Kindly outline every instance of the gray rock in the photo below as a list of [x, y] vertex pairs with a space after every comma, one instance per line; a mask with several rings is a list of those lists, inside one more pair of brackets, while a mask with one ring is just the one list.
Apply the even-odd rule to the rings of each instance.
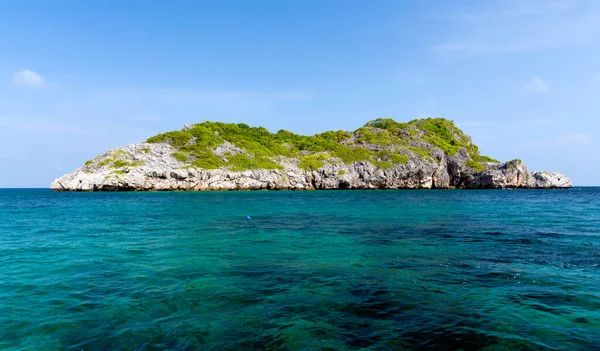
[[569, 188], [573, 186], [570, 179], [562, 174], [555, 172], [547, 172], [543, 171], [541, 172], [532, 172], [529, 177], [527, 181], [527, 187], [532, 188]]
[[[206, 170], [195, 168], [172, 157], [173, 150], [168, 144], [162, 143], [155, 144], [143, 143], [130, 145], [106, 152], [87, 165], [57, 179], [51, 184], [51, 188], [58, 191], [104, 191], [127, 190], [219, 190], [286, 189], [302, 190], [311, 189], [388, 189], [411, 188], [467, 188], [471, 189], [494, 188], [567, 188], [572, 186], [570, 179], [558, 173], [535, 172], [530, 173], [521, 161], [516, 160], [505, 163], [487, 163], [482, 171], [478, 172], [466, 166], [469, 155], [463, 148], [455, 155], [449, 156], [440, 151], [433, 150], [432, 159], [422, 159], [414, 155], [404, 164], [396, 164], [384, 170], [366, 161], [352, 163], [348, 165], [333, 157], [317, 170], [307, 171], [298, 167], [299, 159], [278, 157], [277, 161], [284, 169], [268, 170], [260, 169], [235, 172], [225, 169]], [[213, 150], [215, 154], [224, 156], [244, 152], [232, 144], [226, 143]]]
[[514, 160], [501, 164], [486, 164], [484, 170], [480, 172], [475, 172], [464, 174], [461, 178], [461, 183], [462, 187], [467, 188], [514, 188], [527, 187], [529, 175], [527, 168], [520, 160]]

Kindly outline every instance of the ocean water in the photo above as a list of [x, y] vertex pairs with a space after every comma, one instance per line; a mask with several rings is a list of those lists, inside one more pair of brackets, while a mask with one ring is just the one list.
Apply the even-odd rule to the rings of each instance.
[[150, 193], [54, 193], [48, 190], [0, 190], [0, 350], [600, 350], [600, 188], [576, 188], [568, 190], [422, 191], [365, 191]]

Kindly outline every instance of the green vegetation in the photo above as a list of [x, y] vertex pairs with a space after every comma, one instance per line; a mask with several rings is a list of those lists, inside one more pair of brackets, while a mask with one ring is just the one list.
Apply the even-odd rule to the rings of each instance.
[[85, 166], [90, 166], [93, 162], [93, 160], [89, 160], [85, 162]]
[[170, 142], [168, 143], [175, 147], [180, 147], [184, 145], [189, 142], [192, 138], [192, 134], [182, 131], [173, 131], [171, 132], [163, 133], [150, 138], [146, 142], [150, 143]]
[[506, 167], [510, 169], [515, 169], [520, 165], [522, 164], [522, 160], [518, 159], [517, 159], [510, 161], [506, 163]]
[[459, 152], [463, 147], [471, 158], [467, 160], [466, 165], [478, 171], [482, 171], [485, 167], [480, 162], [491, 162], [498, 163], [499, 161], [489, 157], [480, 155], [477, 146], [471, 142], [471, 139], [455, 126], [453, 122], [442, 118], [426, 118], [428, 119], [414, 120], [409, 123], [424, 131], [423, 139], [429, 143], [439, 148], [448, 155], [452, 156]]
[[409, 122], [424, 132], [422, 139], [443, 150], [447, 154], [451, 156], [454, 155], [463, 147], [468, 149], [471, 144], [469, 138], [460, 131], [451, 121], [439, 118], [428, 118], [426, 119], [416, 120]]
[[339, 170], [338, 173], [339, 176], [342, 176], [346, 174], [345, 170]]
[[175, 159], [181, 162], [186, 163], [190, 160], [189, 159], [188, 155], [181, 152], [176, 152], [171, 155], [175, 158]]
[[486, 156], [482, 156], [476, 155], [478, 156], [472, 156], [474, 160], [475, 160], [479, 162], [484, 162], [499, 163], [499, 161], [490, 157]]
[[208, 152], [194, 153], [195, 159], [192, 163], [194, 167], [205, 169], [218, 169], [226, 165], [224, 161], [219, 157], [215, 155], [209, 150]]
[[[388, 117], [367, 122], [364, 126], [353, 132], [339, 131], [330, 131], [310, 136], [300, 135], [284, 130], [273, 133], [262, 127], [251, 127], [242, 123], [236, 124], [216, 122], [205, 122], [193, 125], [184, 131], [175, 131], [159, 134], [148, 139], [148, 143], [169, 143], [174, 149], [173, 157], [191, 167], [210, 169], [225, 168], [236, 171], [252, 169], [279, 169], [283, 168], [276, 162], [278, 156], [300, 159], [299, 167], [306, 170], [314, 170], [323, 167], [326, 162], [343, 162], [347, 164], [362, 161], [367, 161], [384, 170], [398, 164], [406, 164], [410, 158], [417, 158], [433, 161], [432, 153], [437, 147], [449, 155], [456, 155], [463, 147], [472, 159], [468, 166], [477, 169], [482, 169], [482, 162], [498, 162], [488, 157], [479, 155], [478, 147], [471, 143], [471, 139], [456, 127], [452, 121], [440, 118], [433, 118], [414, 120], [407, 123], [399, 123]], [[216, 156], [213, 151], [225, 142], [231, 143], [243, 151], [235, 155]]]
[[267, 157], [263, 156], [253, 157], [249, 157], [243, 154], [236, 154], [228, 157], [229, 165], [231, 166], [231, 170], [235, 171], [239, 171], [259, 169], [284, 169], [281, 165], [277, 164]]
[[470, 159], [466, 161], [466, 165], [471, 168], [475, 169], [477, 171], [482, 171], [484, 170], [484, 166], [480, 163], [471, 159]]
[[391, 154], [390, 157], [392, 163], [399, 163], [403, 164], [408, 163], [409, 159], [408, 156], [401, 154]]
[[389, 162], [385, 161], [372, 161], [373, 164], [377, 167], [383, 170], [394, 167], [393, 166], [393, 164]]
[[332, 157], [326, 153], [317, 153], [310, 155], [302, 156], [300, 160], [299, 167], [305, 170], [309, 171], [318, 169], [324, 166], [325, 162], [323, 162], [327, 160]]
[[98, 165], [102, 167], [108, 166], [115, 169], [121, 169], [125, 167], [137, 167], [143, 165], [145, 161], [133, 161], [130, 155], [126, 152], [122, 150], [116, 150], [112, 151], [111, 155], [103, 159]]
[[123, 167], [131, 165], [131, 163], [127, 161], [119, 159], [118, 159], [114, 161], [111, 167], [114, 168], [123, 168]]

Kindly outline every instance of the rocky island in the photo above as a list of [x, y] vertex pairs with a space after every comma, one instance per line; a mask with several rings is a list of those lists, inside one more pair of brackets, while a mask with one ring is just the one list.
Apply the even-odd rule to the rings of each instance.
[[390, 119], [377, 119], [352, 132], [344, 131], [331, 131], [311, 136], [304, 136], [283, 130], [273, 133], [262, 127], [251, 127], [242, 123], [203, 122], [151, 137], [144, 143], [130, 145], [111, 150], [87, 162], [80, 168], [55, 180], [50, 187], [57, 191], [181, 190], [228, 190], [279, 189], [283, 190], [334, 189], [458, 188], [463, 189], [518, 188], [568, 188], [572, 186], [570, 179], [560, 173], [530, 172], [522, 161], [514, 160], [503, 163], [480, 154], [477, 145], [451, 121], [441, 118], [426, 118], [400, 123]]

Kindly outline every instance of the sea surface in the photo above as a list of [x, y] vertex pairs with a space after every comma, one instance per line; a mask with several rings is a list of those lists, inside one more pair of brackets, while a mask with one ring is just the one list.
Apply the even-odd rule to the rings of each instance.
[[0, 190], [0, 350], [490, 350], [600, 350], [600, 188], [575, 188], [568, 190], [517, 190], [469, 191], [453, 190], [254, 192], [55, 193], [48, 190]]

